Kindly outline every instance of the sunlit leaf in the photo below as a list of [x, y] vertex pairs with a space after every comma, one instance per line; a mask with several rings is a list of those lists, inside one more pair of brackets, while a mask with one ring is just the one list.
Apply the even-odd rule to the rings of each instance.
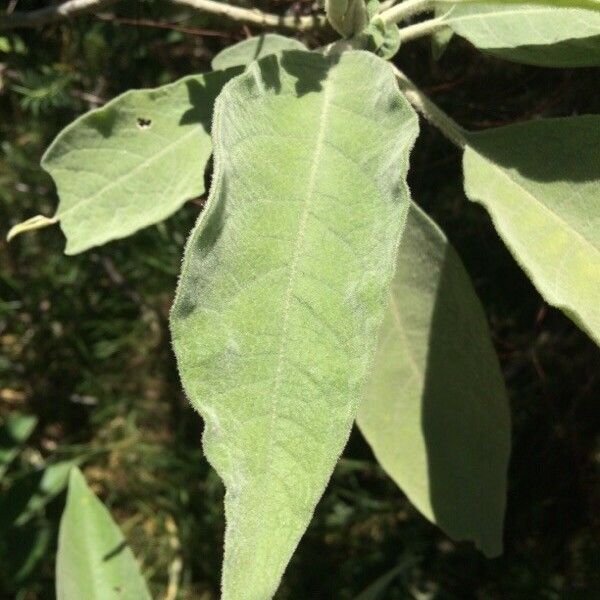
[[222, 70], [238, 66], [247, 66], [254, 61], [273, 54], [279, 54], [285, 50], [306, 50], [306, 47], [300, 41], [289, 37], [271, 33], [269, 33], [249, 38], [226, 48], [217, 54], [213, 59], [211, 65], [214, 70]]
[[519, 264], [548, 303], [560, 308], [600, 345], [600, 152], [600, 116], [581, 116], [533, 121], [484, 131], [470, 136], [463, 160], [466, 193], [469, 198], [484, 205], [489, 212], [498, 232]]
[[250, 66], [247, 72], [228, 84], [217, 101], [213, 126], [215, 176], [208, 203], [187, 244], [179, 286], [171, 318], [174, 346], [182, 379], [189, 399], [205, 419], [204, 450], [227, 487], [225, 506], [227, 522], [223, 576], [223, 600], [264, 600], [273, 596], [286, 565], [308, 523], [348, 437], [370, 365], [384, 311], [397, 248], [409, 202], [405, 180], [409, 153], [417, 132], [416, 116], [396, 87], [390, 66], [370, 53], [350, 52], [330, 57], [304, 52], [284, 52], [281, 58], [268, 57]]
[[367, 396], [359, 408], [358, 424], [382, 466], [423, 514], [454, 538], [472, 540], [487, 555], [493, 556], [501, 551], [510, 433], [506, 393], [483, 311], [460, 259], [439, 228], [416, 205], [412, 204], [403, 236], [390, 298], [390, 307], [382, 328], [379, 347]]
[[435, 0], [438, 11], [442, 11], [445, 22], [459, 35], [467, 39], [478, 48], [506, 59], [535, 65], [564, 67], [573, 66], [600, 66], [600, 3], [595, 0], [495, 0]]
[[59, 536], [56, 570], [56, 590], [57, 600], [151, 600], [146, 584], [141, 575], [136, 561], [121, 532], [108, 511], [88, 487], [82, 474], [77, 468], [72, 468], [69, 479], [69, 488], [66, 506], [61, 520]]
[[144, 227], [161, 221], [172, 214], [187, 200], [204, 192], [204, 171], [211, 153], [210, 128], [214, 101], [224, 83], [240, 71], [234, 70], [187, 77], [175, 83], [152, 90], [133, 90], [82, 116], [62, 131], [44, 155], [41, 165], [54, 177], [60, 202], [53, 218], [36, 216], [13, 228], [8, 239], [19, 233], [59, 222], [67, 239], [66, 254], [75, 254], [108, 241], [125, 237]]

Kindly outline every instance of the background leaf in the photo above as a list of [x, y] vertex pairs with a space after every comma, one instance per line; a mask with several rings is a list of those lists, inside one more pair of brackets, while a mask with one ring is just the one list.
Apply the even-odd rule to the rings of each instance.
[[29, 437], [33, 431], [37, 423], [36, 416], [13, 413], [8, 415], [4, 423], [0, 428], [0, 480], [1, 480], [10, 464], [18, 454], [20, 447]]
[[445, 10], [443, 18], [454, 31], [480, 49], [509, 60], [543, 66], [567, 67], [600, 65], [600, 4], [591, 0], [583, 0], [578, 2], [508, 1], [491, 2], [486, 0], [458, 1], [437, 0], [438, 12]]
[[187, 244], [180, 281], [171, 319], [174, 346], [185, 391], [205, 420], [204, 447], [208, 459], [225, 481], [227, 523], [223, 577], [223, 600], [263, 600], [273, 595], [286, 565], [308, 523], [348, 437], [372, 357], [408, 203], [408, 191], [405, 181], [409, 153], [417, 133], [417, 117], [397, 88], [389, 65], [370, 53], [350, 52], [330, 57], [308, 52], [284, 52], [281, 58], [266, 57], [225, 87], [217, 102], [213, 127], [215, 175], [208, 204]]
[[172, 84], [151, 90], [133, 90], [121, 95], [105, 105], [82, 116], [62, 131], [44, 155], [41, 166], [53, 176], [60, 200], [56, 213], [52, 219], [34, 217], [11, 230], [9, 238], [22, 231], [59, 222], [67, 238], [66, 254], [75, 254], [108, 241], [125, 237], [144, 227], [162, 221], [176, 210], [187, 200], [204, 192], [204, 171], [211, 153], [210, 132], [213, 104], [224, 83], [240, 71], [234, 70], [187, 77]]
[[73, 468], [70, 473], [67, 503], [61, 520], [56, 570], [57, 600], [105, 600], [115, 598], [121, 600], [152, 600], [139, 570], [138, 565], [121, 532], [107, 510], [88, 487], [82, 474], [77, 468]]
[[351, 37], [363, 31], [369, 22], [369, 16], [367, 6], [364, 0], [325, 0], [325, 8], [328, 20], [334, 29], [341, 35], [346, 38]]
[[36, 514], [41, 512], [43, 508], [63, 491], [66, 486], [70, 470], [79, 461], [60, 461], [48, 465], [42, 469], [36, 470], [16, 479], [5, 494], [0, 497], [0, 532], [13, 525], [20, 526], [25, 524]]
[[404, 570], [405, 570], [407, 565], [398, 565], [387, 572], [370, 585], [357, 596], [353, 600], [379, 600], [384, 598], [383, 594], [388, 588], [392, 581]]
[[463, 159], [466, 193], [469, 198], [484, 205], [491, 215], [496, 229], [517, 261], [526, 272], [547, 302], [560, 308], [600, 345], [600, 155], [597, 150], [600, 146], [600, 116], [580, 116], [519, 123], [470, 135]]
[[214, 70], [222, 70], [238, 66], [247, 66], [254, 61], [273, 54], [279, 54], [285, 50], [306, 50], [306, 47], [299, 40], [278, 34], [268, 33], [249, 38], [226, 48], [217, 54], [213, 59], [211, 65]]
[[487, 556], [497, 555], [501, 550], [510, 438], [509, 414], [503, 380], [489, 334], [483, 310], [459, 258], [439, 228], [415, 204], [411, 204], [407, 224], [403, 236], [390, 298], [390, 307], [382, 328], [379, 347], [367, 396], [359, 408], [358, 424], [382, 466], [422, 513], [454, 538], [472, 540]]

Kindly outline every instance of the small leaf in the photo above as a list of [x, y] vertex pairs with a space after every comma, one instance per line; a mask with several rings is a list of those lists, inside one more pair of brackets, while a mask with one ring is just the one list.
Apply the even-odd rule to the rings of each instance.
[[369, 14], [365, 0], [325, 0], [325, 8], [328, 20], [334, 29], [343, 37], [348, 38], [360, 33], [365, 29], [369, 21]]
[[18, 454], [20, 447], [29, 437], [33, 431], [37, 423], [37, 418], [33, 416], [13, 413], [8, 416], [6, 420], [0, 428], [0, 480], [1, 480], [10, 464]]
[[454, 35], [453, 29], [446, 27], [433, 33], [431, 37], [431, 41], [432, 55], [435, 61], [439, 61], [446, 51], [447, 48]]
[[402, 571], [406, 569], [406, 565], [398, 565], [383, 575], [361, 592], [354, 600], [380, 600], [384, 598], [383, 594], [392, 582]]
[[206, 421], [203, 443], [206, 456], [226, 483], [226, 529], [222, 600], [266, 600], [274, 594], [284, 570], [309, 521], [349, 435], [373, 354], [409, 200], [405, 180], [409, 155], [418, 127], [415, 113], [397, 89], [390, 65], [369, 53], [351, 52], [331, 56], [296, 51], [262, 59], [225, 87], [216, 104], [213, 131], [215, 174], [208, 202], [188, 242], [171, 319], [173, 343], [183, 384], [190, 400]]
[[40, 522], [33, 521], [20, 527], [15, 527], [3, 532], [0, 541], [1, 552], [0, 561], [0, 575], [4, 587], [16, 592], [23, 587], [23, 583], [35, 572], [41, 562], [47, 557], [49, 553], [54, 551], [53, 545], [54, 529], [46, 520]]
[[142, 228], [166, 219], [187, 200], [204, 192], [204, 170], [211, 154], [210, 131], [213, 103], [223, 84], [240, 71], [234, 70], [187, 77], [172, 84], [151, 90], [133, 90], [121, 95], [105, 105], [80, 117], [59, 134], [42, 159], [42, 166], [54, 177], [60, 201], [55, 216], [50, 218], [39, 215], [11, 228], [9, 239], [22, 232], [59, 222], [67, 238], [66, 254], [75, 254], [112, 240], [125, 237]]
[[67, 484], [69, 471], [78, 461], [61, 461], [49, 465], [42, 469], [29, 473], [13, 481], [7, 492], [0, 497], [0, 531], [12, 525], [20, 526], [26, 523], [35, 515], [41, 512], [44, 507], [64, 490]]
[[503, 381], [482, 308], [459, 258], [441, 231], [415, 204], [411, 204], [407, 224], [403, 236], [390, 298], [390, 307], [381, 331], [379, 347], [367, 395], [360, 407], [357, 422], [381, 465], [424, 515], [457, 540], [472, 540], [486, 555], [495, 556], [501, 552], [507, 469], [510, 441], [509, 413]]
[[82, 474], [77, 468], [72, 468], [69, 479], [69, 488], [66, 507], [61, 520], [60, 526], [56, 567], [56, 590], [57, 600], [151, 600], [146, 584], [140, 573], [137, 563], [120, 530], [105, 507], [88, 487]]
[[289, 37], [271, 33], [267, 33], [247, 39], [226, 48], [217, 54], [213, 59], [211, 65], [214, 70], [224, 70], [233, 67], [241, 66], [246, 67], [254, 61], [269, 55], [278, 54], [285, 50], [306, 50], [306, 47], [300, 41]]
[[600, 155], [597, 150], [600, 146], [600, 116], [581, 116], [527, 122], [489, 130], [469, 136], [463, 159], [466, 193], [469, 198], [484, 205], [489, 212], [497, 230], [516, 260], [527, 273], [535, 286], [548, 303], [561, 309], [600, 345]]
[[509, 60], [544, 66], [567, 67], [600, 65], [600, 3], [596, 0], [531, 0], [527, 1], [511, 0], [436, 0], [436, 8], [443, 13], [443, 19], [454, 31], [480, 49]]
[[385, 24], [382, 19], [375, 17], [361, 34], [365, 39], [364, 47], [373, 52], [385, 60], [390, 60], [398, 52], [401, 42], [400, 34], [398, 26], [394, 23]]

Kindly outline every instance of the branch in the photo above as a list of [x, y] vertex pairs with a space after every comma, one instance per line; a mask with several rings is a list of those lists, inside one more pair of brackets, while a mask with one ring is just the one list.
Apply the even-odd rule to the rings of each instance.
[[16, 12], [9, 14], [0, 16], [0, 31], [25, 27], [35, 27], [64, 20], [83, 13], [93, 12], [105, 7], [118, 1], [119, 0], [68, 0], [60, 5], [53, 5], [37, 10], [29, 12]]
[[[288, 30], [297, 32], [321, 28], [326, 25], [326, 19], [324, 15], [307, 16], [281, 16], [254, 9], [248, 9], [212, 0], [170, 0], [175, 3], [186, 6], [204, 13], [221, 16], [233, 22], [254, 25], [259, 27]], [[35, 27], [60, 21], [79, 14], [89, 12], [95, 12], [106, 6], [117, 2], [119, 0], [68, 0], [61, 4], [30, 12], [17, 12], [7, 15], [0, 16], [0, 31], [24, 27]]]
[[433, 0], [404, 0], [404, 1], [381, 12], [379, 16], [386, 24], [398, 22], [424, 12], [429, 12], [433, 10]]
[[257, 9], [248, 9], [212, 0], [171, 0], [175, 3], [188, 6], [199, 11], [222, 16], [232, 21], [253, 25], [265, 28], [283, 29], [298, 32], [321, 28], [327, 24], [325, 15], [305, 16], [281, 16], [263, 12]]
[[438, 31], [447, 27], [446, 22], [443, 17], [438, 17], [432, 19], [423, 21], [415, 24], [400, 28], [399, 30], [400, 34], [401, 42], [404, 42], [416, 39], [423, 36], [430, 35]]
[[426, 119], [439, 129], [445, 137], [461, 149], [466, 146], [468, 132], [455, 121], [434, 103], [401, 71], [392, 65], [395, 74], [400, 88], [406, 97], [416, 110], [422, 114]]

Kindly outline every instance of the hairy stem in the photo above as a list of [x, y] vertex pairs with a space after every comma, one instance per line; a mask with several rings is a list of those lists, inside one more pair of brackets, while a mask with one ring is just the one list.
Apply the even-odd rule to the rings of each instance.
[[446, 24], [442, 16], [436, 18], [420, 22], [415, 24], [400, 28], [400, 34], [402, 42], [408, 41], [432, 34], [446, 27]]
[[381, 12], [379, 16], [386, 23], [396, 23], [415, 15], [433, 10], [433, 0], [404, 0], [404, 1]]
[[392, 65], [395, 74], [400, 88], [414, 108], [426, 118], [431, 123], [440, 130], [445, 137], [461, 149], [465, 147], [467, 142], [467, 131], [463, 128], [433, 102], [401, 71]]

